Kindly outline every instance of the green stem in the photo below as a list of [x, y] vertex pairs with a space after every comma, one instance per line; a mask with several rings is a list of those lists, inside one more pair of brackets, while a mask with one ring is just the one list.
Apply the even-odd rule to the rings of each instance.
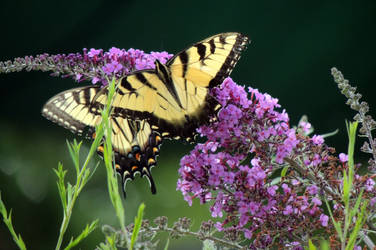
[[[64, 235], [66, 231], [69, 224], [73, 209], [74, 206], [77, 198], [85, 184], [85, 183], [82, 182], [82, 178], [83, 174], [84, 174], [89, 162], [95, 151], [96, 147], [91, 146], [89, 153], [77, 177], [77, 182], [75, 186], [73, 195], [72, 199], [68, 203], [67, 209], [64, 211], [64, 215], [62, 223], [60, 228], [60, 232], [57, 244], [55, 250], [60, 250]], [[94, 146], [97, 143], [93, 143]]]

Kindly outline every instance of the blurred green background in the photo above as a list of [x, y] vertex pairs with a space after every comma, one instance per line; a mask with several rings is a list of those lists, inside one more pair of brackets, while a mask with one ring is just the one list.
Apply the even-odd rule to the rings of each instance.
[[[51, 54], [81, 52], [83, 47], [108, 49], [113, 46], [121, 48], [137, 48], [146, 51], [167, 51], [174, 54], [192, 43], [217, 33], [229, 31], [243, 32], [253, 40], [232, 74], [233, 79], [240, 84], [251, 86], [278, 98], [282, 106], [289, 113], [292, 125], [297, 123], [302, 114], [307, 114], [317, 133], [321, 134], [340, 129], [337, 135], [326, 140], [328, 144], [336, 147], [338, 152], [346, 151], [345, 119], [351, 119], [354, 113], [344, 104], [345, 99], [339, 92], [330, 75], [330, 67], [337, 66], [371, 104], [371, 115], [376, 105], [375, 91], [376, 41], [375, 31], [376, 1], [222, 1], [46, 1], [18, 1], [2, 1], [0, 9], [1, 37], [0, 42], [0, 61], [47, 52]], [[44, 119], [40, 114], [41, 107], [51, 96], [63, 90], [78, 86], [72, 79], [51, 78], [47, 72], [22, 72], [0, 76], [1, 99], [0, 146], [0, 188], [2, 197], [8, 207], [13, 209], [15, 230], [21, 234], [30, 249], [52, 249], [55, 245], [62, 216], [62, 212], [52, 169], [57, 167], [57, 162], [61, 160], [72, 175], [73, 171], [65, 141], [74, 137], [71, 133]], [[171, 221], [183, 216], [192, 217], [194, 228], [198, 228], [201, 221], [209, 218], [208, 207], [196, 203], [190, 208], [175, 187], [178, 176], [179, 159], [194, 147], [175, 141], [166, 141], [163, 145], [158, 167], [153, 169], [158, 191], [157, 195], [151, 195], [145, 179], [138, 178], [127, 186], [128, 196], [125, 203], [128, 221], [133, 221], [139, 202], [146, 202], [146, 217], [152, 219], [160, 215], [167, 215]], [[79, 199], [67, 234], [67, 238], [78, 234], [89, 221], [99, 218], [101, 224], [118, 225], [108, 196], [104, 167], [101, 165]], [[171, 249], [190, 249], [201, 247], [198, 241], [187, 238], [171, 241]], [[4, 225], [0, 222], [0, 249], [14, 249], [15, 245]], [[99, 228], [79, 248], [91, 249], [104, 239]], [[161, 248], [165, 242], [165, 235], [161, 240]]]

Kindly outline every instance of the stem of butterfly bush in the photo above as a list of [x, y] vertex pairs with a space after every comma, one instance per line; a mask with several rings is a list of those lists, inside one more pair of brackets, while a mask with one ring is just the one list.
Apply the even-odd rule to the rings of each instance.
[[[91, 147], [84, 163], [77, 177], [76, 185], [74, 186], [74, 190], [72, 200], [71, 198], [70, 202], [68, 197], [68, 205], [65, 211], [64, 210], [64, 215], [62, 223], [60, 228], [60, 232], [57, 244], [55, 249], [58, 250], [62, 247], [61, 246], [63, 239], [65, 233], [69, 224], [73, 209], [73, 208], [78, 197], [78, 196], [82, 190], [86, 183], [86, 182], [87, 181], [83, 182], [83, 174], [84, 174], [90, 160], [94, 154], [101, 138], [101, 136], [98, 136], [94, 141]], [[99, 134], [103, 134], [103, 125], [99, 125], [97, 129], [97, 133]]]
[[[112, 153], [113, 152], [111, 139], [112, 131], [111, 125], [109, 121], [109, 116], [111, 109], [113, 98], [117, 85], [114, 79], [111, 81], [107, 80], [110, 83], [108, 87], [108, 92], [106, 108], [109, 112], [104, 112], [102, 115], [103, 124], [105, 136], [104, 153], [104, 160], [106, 168], [108, 188], [111, 201], [115, 210], [122, 230], [127, 239], [128, 239], [125, 223], [125, 213], [124, 208], [120, 194], [119, 194], [117, 178], [115, 175]], [[132, 247], [127, 240], [127, 245], [128, 249], [132, 250]]]
[[[76, 185], [75, 186], [73, 196], [66, 209], [64, 212], [64, 215], [60, 230], [58, 241], [55, 249], [60, 250], [64, 235], [67, 229], [72, 213], [73, 208], [76, 200], [78, 196], [82, 190], [86, 182], [81, 182], [86, 169], [99, 144], [102, 139], [104, 133], [106, 120], [102, 118], [102, 121], [96, 129], [96, 137], [90, 148], [89, 152], [83, 165], [77, 177]], [[111, 105], [106, 105], [103, 112], [102, 116], [108, 117], [111, 109]], [[124, 232], [125, 232], [125, 225], [122, 221], [121, 225]], [[112, 97], [114, 91], [112, 91], [112, 95], [109, 94], [109, 97]], [[112, 81], [110, 85], [115, 84]]]

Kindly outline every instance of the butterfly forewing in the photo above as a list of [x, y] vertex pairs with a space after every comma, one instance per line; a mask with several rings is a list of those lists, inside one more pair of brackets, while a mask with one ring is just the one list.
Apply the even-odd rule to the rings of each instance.
[[[116, 113], [135, 119], [148, 120], [155, 130], [168, 137], [190, 138], [194, 135], [197, 127], [208, 122], [211, 116], [219, 106], [218, 102], [209, 95], [209, 88], [219, 85], [231, 72], [248, 42], [248, 38], [238, 33], [222, 33], [199, 42], [177, 54], [164, 65], [156, 62], [156, 68], [161, 70], [147, 70], [134, 72], [122, 80], [114, 97], [113, 105]], [[101, 105], [105, 105], [104, 98], [99, 99]], [[168, 71], [168, 77], [164, 74], [163, 70]]]
[[[49, 100], [44, 106], [42, 110], [42, 115], [48, 119], [73, 132], [82, 135], [88, 127], [92, 134], [96, 125], [100, 123], [101, 119], [100, 110], [90, 105], [94, 98], [100, 90], [100, 87], [90, 86], [77, 88], [60, 93]], [[91, 134], [86, 134], [87, 136], [91, 136]]]

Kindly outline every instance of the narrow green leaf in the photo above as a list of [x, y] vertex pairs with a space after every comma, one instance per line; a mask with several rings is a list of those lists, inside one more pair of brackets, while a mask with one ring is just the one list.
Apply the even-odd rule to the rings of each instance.
[[73, 143], [71, 143], [67, 141], [67, 144], [70, 155], [75, 167], [77, 174], [79, 171], [79, 156], [80, 148], [82, 144], [82, 142], [78, 143], [74, 138]]
[[365, 189], [362, 189], [358, 196], [355, 204], [351, 210], [350, 213], [350, 218], [352, 218], [357, 215], [362, 199], [363, 201], [362, 197], [364, 190]]
[[310, 250], [317, 250], [316, 246], [312, 243], [311, 239], [309, 239], [309, 245], [308, 243], [309, 249]]
[[138, 234], [141, 227], [143, 216], [144, 209], [145, 207], [144, 203], [141, 203], [138, 210], [138, 213], [135, 219], [133, 233], [132, 232], [131, 243], [131, 247], [130, 249], [132, 250], [137, 239]]
[[12, 236], [13, 239], [17, 245], [19, 249], [24, 250], [26, 250], [26, 247], [24, 242], [20, 234], [17, 235], [13, 227], [12, 223], [12, 219], [11, 214], [12, 216], [12, 212], [11, 209], [8, 216], [7, 210], [4, 203], [3, 202], [1, 196], [1, 191], [0, 193], [0, 212], [2, 215], [4, 223], [7, 227]]
[[323, 240], [322, 242], [321, 240], [320, 249], [323, 250], [329, 250], [330, 249], [329, 244], [327, 240]]
[[336, 135], [339, 131], [339, 129], [337, 129], [333, 131], [328, 133], [327, 133], [320, 135], [324, 138], [330, 137]]
[[343, 191], [342, 198], [344, 203], [347, 204], [349, 203], [350, 191], [350, 185], [348, 177], [346, 170], [344, 170], [343, 173]]
[[284, 167], [281, 172], [281, 177], [285, 177], [289, 167], [288, 165]]
[[63, 209], [65, 210], [67, 205], [66, 196], [66, 189], [64, 180], [67, 172], [66, 170], [63, 170], [63, 165], [59, 161], [58, 165], [58, 169], [53, 169], [58, 178], [57, 185], [59, 193], [60, 198], [62, 203]]
[[358, 122], [351, 122], [346, 124], [349, 139], [348, 152], [348, 162], [349, 168], [352, 172], [354, 168], [354, 152], [356, 137], [356, 132], [358, 124]]
[[93, 231], [96, 229], [98, 222], [98, 220], [94, 220], [90, 225], [86, 225], [85, 229], [83, 230], [79, 236], [75, 239], [72, 238], [68, 245], [65, 249], [65, 250], [69, 250], [70, 249], [78, 244], [84, 239]]
[[164, 248], [164, 250], [168, 250], [169, 245], [170, 241], [168, 237], [166, 243], [166, 244]]
[[340, 238], [341, 242], [343, 240], [343, 236], [342, 232], [341, 223], [336, 221], [335, 220], [332, 213], [331, 209], [327, 200], [325, 199], [326, 204], [330, 215], [331, 220], [334, 226], [339, 238]]
[[366, 208], [368, 203], [365, 201], [362, 206], [360, 213], [358, 213], [357, 219], [355, 223], [355, 228], [354, 226], [353, 230], [350, 235], [349, 239], [347, 243], [346, 250], [350, 250], [354, 249], [355, 244], [359, 233], [362, 227], [365, 222], [366, 217], [365, 214]]

